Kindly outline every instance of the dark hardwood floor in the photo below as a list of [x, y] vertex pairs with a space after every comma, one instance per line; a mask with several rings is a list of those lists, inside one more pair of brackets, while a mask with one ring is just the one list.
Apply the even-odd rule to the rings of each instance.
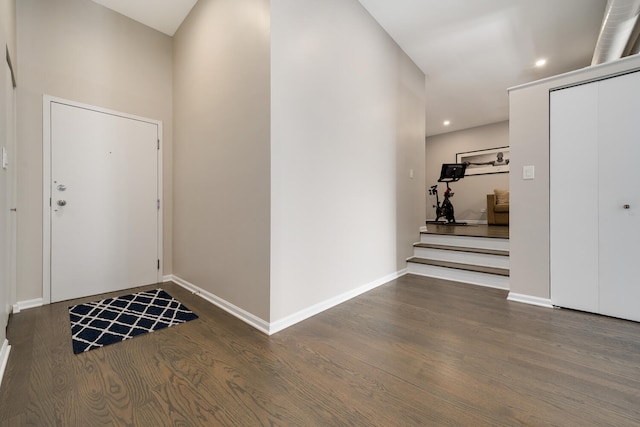
[[197, 320], [82, 354], [72, 354], [66, 302], [24, 311], [12, 317], [8, 330], [12, 351], [0, 392], [0, 425], [69, 426], [129, 425], [134, 426], [256, 426], [263, 425], [308, 426], [514, 425], [617, 426], [640, 424], [640, 324], [567, 310], [550, 310], [507, 301], [505, 291], [407, 275], [270, 337], [259, 332], [171, 282], [162, 286], [201, 317]]

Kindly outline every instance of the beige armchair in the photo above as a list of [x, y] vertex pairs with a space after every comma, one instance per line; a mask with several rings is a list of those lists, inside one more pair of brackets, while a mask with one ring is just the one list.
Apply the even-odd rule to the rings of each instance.
[[489, 225], [509, 225], [509, 190], [499, 190], [495, 189], [493, 194], [487, 194], [487, 220]]

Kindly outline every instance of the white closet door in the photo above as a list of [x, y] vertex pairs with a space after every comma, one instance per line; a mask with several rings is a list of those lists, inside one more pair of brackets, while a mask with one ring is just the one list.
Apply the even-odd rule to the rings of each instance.
[[600, 267], [599, 277], [600, 291], [600, 313], [621, 318], [640, 321], [640, 225], [640, 169], [637, 164], [640, 157], [640, 72], [605, 80], [599, 83], [599, 181], [599, 235]]
[[554, 305], [598, 313], [598, 168], [598, 83], [593, 83], [555, 91], [550, 94], [550, 258], [551, 300]]

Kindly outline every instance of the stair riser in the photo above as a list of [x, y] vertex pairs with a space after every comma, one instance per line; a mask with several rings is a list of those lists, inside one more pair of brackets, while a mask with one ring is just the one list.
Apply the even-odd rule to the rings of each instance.
[[509, 290], [509, 277], [495, 275], [475, 272], [414, 263], [408, 262], [407, 267], [408, 273], [413, 274], [430, 277], [472, 284], [494, 288]]
[[509, 251], [509, 239], [475, 237], [448, 235], [426, 234], [420, 234], [420, 243], [426, 243], [462, 247], [468, 247], [482, 249], [502, 250]]
[[482, 254], [465, 252], [415, 247], [414, 250], [414, 256], [421, 258], [460, 263], [482, 266], [509, 269], [509, 256], [500, 256], [488, 254]]

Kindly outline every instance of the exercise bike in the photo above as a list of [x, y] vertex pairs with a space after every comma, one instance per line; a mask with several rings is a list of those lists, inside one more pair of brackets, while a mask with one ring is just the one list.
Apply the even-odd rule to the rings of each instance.
[[[437, 189], [437, 184], [430, 187], [429, 194], [436, 196], [436, 205], [433, 205], [436, 211], [436, 219], [433, 221], [426, 221], [427, 224], [456, 225], [467, 225], [467, 222], [457, 222], [455, 218], [453, 205], [449, 199], [454, 196], [454, 194], [449, 185], [450, 182], [456, 182], [463, 178], [466, 170], [466, 164], [442, 164], [441, 175], [437, 182], [445, 182], [446, 188], [443, 195], [445, 197], [441, 205]], [[440, 218], [445, 218], [447, 221], [441, 221]]]
[[[450, 199], [454, 194], [448, 185], [444, 193], [444, 200], [441, 205], [440, 203], [437, 189], [438, 185], [432, 185], [429, 190], [429, 195], [436, 195], [436, 205], [432, 205], [436, 210], [436, 219], [433, 221], [428, 221], [428, 223], [443, 224], [451, 223], [455, 223], [454, 209]], [[440, 221], [440, 218], [445, 218], [447, 222], [443, 221]]]

